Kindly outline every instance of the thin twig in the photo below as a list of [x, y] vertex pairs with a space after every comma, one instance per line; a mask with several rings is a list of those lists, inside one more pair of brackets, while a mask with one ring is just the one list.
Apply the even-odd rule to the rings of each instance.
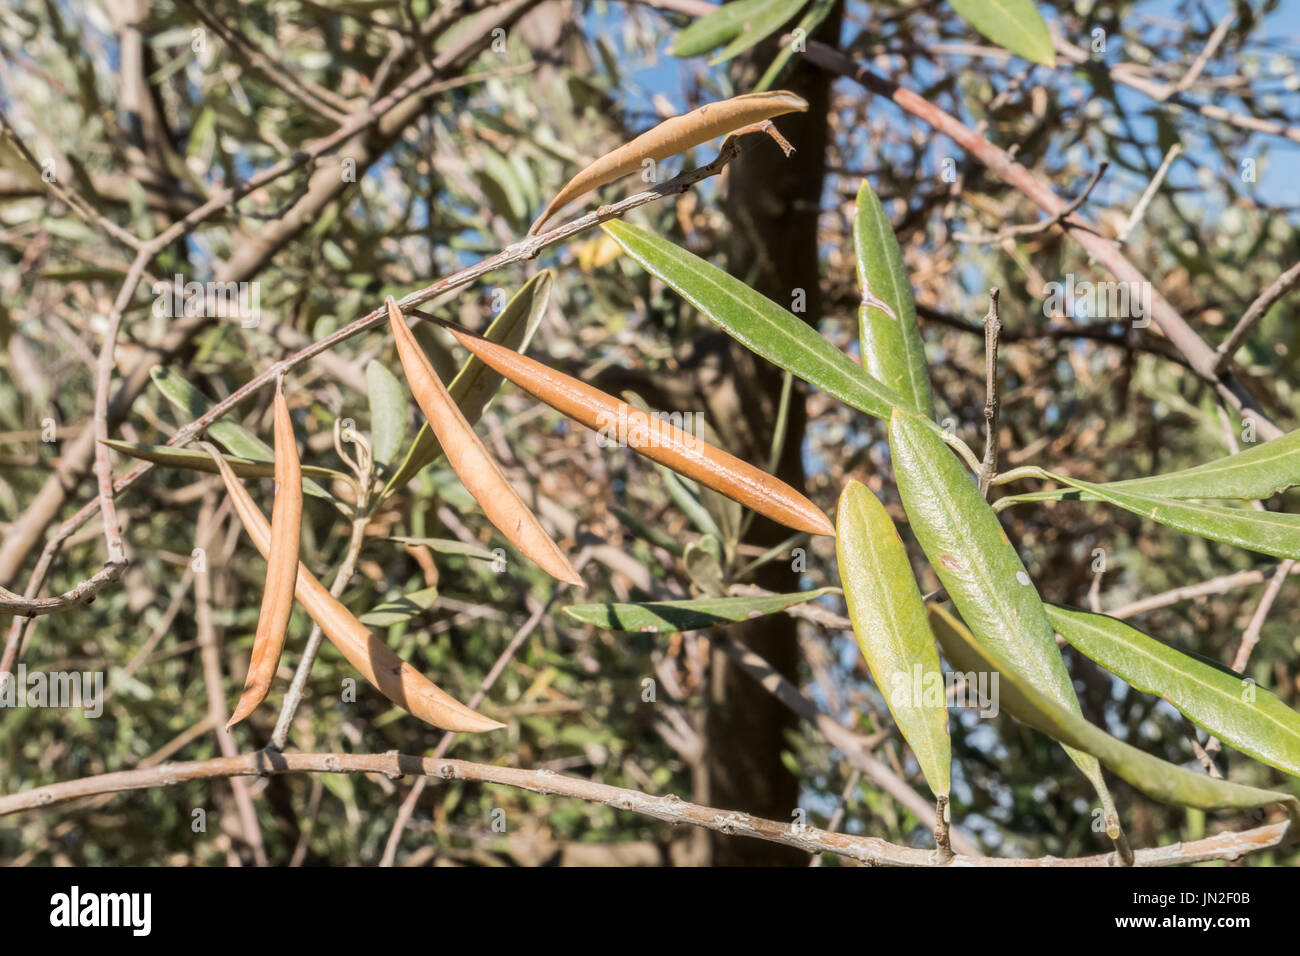
[[1300, 283], [1300, 262], [1297, 262], [1261, 292], [1257, 298], [1251, 303], [1227, 338], [1218, 349], [1218, 359], [1215, 366], [1221, 370], [1226, 369], [1247, 336], [1258, 322], [1265, 316], [1272, 306]]
[[1262, 627], [1286, 579], [1291, 572], [1296, 563], [1293, 559], [1286, 559], [1276, 569], [1251, 618], [1245, 631], [1232, 665], [1232, 669], [1239, 673], [1244, 671], [1250, 656], [1259, 639]]
[[[845, 811], [850, 798], [858, 787], [858, 783], [862, 778], [862, 771], [854, 767], [853, 772], [849, 774], [849, 782], [844, 785], [844, 792], [840, 794], [840, 800], [835, 806], [835, 810], [826, 826], [826, 833], [839, 833], [840, 824], [844, 822]], [[825, 858], [819, 852], [808, 866], [820, 866]]]
[[1236, 9], [1230, 9], [1219, 22], [1187, 73], [1175, 83], [1166, 88], [1167, 92], [1158, 99], [1163, 101], [1170, 97], [1186, 91], [1194, 84], [1218, 50], [1237, 16]]
[[1002, 324], [999, 315], [999, 289], [995, 286], [989, 290], [989, 308], [984, 320], [986, 356], [986, 401], [984, 412], [986, 427], [986, 437], [984, 453], [979, 472], [979, 488], [981, 495], [987, 496], [991, 481], [997, 472], [998, 458], [999, 393], [998, 382], [998, 347]]
[[[1110, 80], [1138, 91], [1158, 102], [1166, 102], [1211, 120], [1230, 124], [1240, 128], [1288, 139], [1300, 143], [1300, 128], [1260, 117], [1235, 113], [1218, 103], [1202, 103], [1187, 99], [1182, 93], [1173, 93], [1170, 84], [1148, 79], [1138, 74], [1131, 63], [1123, 63], [1110, 67], [1098, 64], [1103, 69], [1107, 69]], [[1095, 62], [1089, 51], [1074, 45], [1059, 35], [1054, 35], [1053, 40], [1063, 68], [1081, 64], [1091, 64]]]
[[[322, 643], [323, 631], [319, 623], [314, 623], [297, 668], [285, 696], [268, 746], [276, 750], [283, 750], [297, 709], [301, 702], [311, 670]], [[360, 514], [353, 519], [347, 549], [330, 587], [330, 594], [338, 598], [352, 579], [364, 542], [365, 529], [369, 521], [369, 514]]]
[[0, 124], [8, 134], [10, 140], [19, 153], [37, 173], [47, 191], [66, 204], [89, 224], [98, 227], [117, 241], [138, 251], [143, 245], [138, 238], [95, 210], [80, 194], [70, 187], [64, 186], [57, 181], [57, 176], [47, 179], [41, 163], [31, 152], [10, 122], [4, 111], [0, 109]]
[[[1224, 594], [1234, 590], [1259, 584], [1264, 582], [1268, 571], [1256, 569], [1219, 576], [1196, 584], [1177, 587], [1106, 611], [1107, 616], [1124, 619], [1187, 600], [1191, 600], [1208, 595]], [[1300, 573], [1300, 566], [1294, 565], [1288, 573], [1293, 574]]]
[[1117, 236], [1117, 241], [1122, 244], [1127, 242], [1130, 235], [1144, 216], [1146, 211], [1158, 190], [1173, 162], [1182, 153], [1182, 143], [1174, 143], [1166, 153], [1156, 173], [1148, 184], [1125, 224]]
[[[1218, 779], [1222, 779], [1222, 774], [1214, 763], [1213, 759], [1207, 748], [1201, 745], [1198, 735], [1198, 727], [1185, 715], [1181, 715], [1182, 724], [1188, 740], [1194, 753], [1209, 776]], [[1210, 743], [1215, 743], [1212, 738]]]
[[1061, 224], [1065, 219], [1081, 207], [1109, 167], [1109, 160], [1103, 160], [1090, 178], [1082, 191], [1068, 204], [1047, 219], [1032, 223], [1016, 225], [1004, 228], [993, 234], [954, 232], [953, 237], [956, 241], [966, 243], [989, 244], [998, 243], [1008, 239], [1022, 237], [1041, 233]]
[[[216, 631], [212, 618], [212, 598], [209, 566], [205, 564], [204, 570], [197, 572], [194, 580], [195, 616], [206, 695], [208, 716], [220, 750], [225, 757], [232, 758], [239, 752], [233, 737], [226, 725], [229, 713], [225, 705], [220, 653]], [[230, 781], [243, 836], [258, 866], [267, 866], [268, 862], [251, 794], [245, 781], [233, 776]], [[213, 496], [209, 495], [201, 507], [196, 530], [196, 538], [204, 548], [219, 529], [214, 519], [215, 508]]]

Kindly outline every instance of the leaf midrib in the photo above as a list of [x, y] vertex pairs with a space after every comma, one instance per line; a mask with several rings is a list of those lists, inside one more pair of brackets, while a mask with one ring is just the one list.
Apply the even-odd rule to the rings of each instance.
[[[1285, 732], [1293, 740], [1300, 744], [1300, 730], [1289, 726], [1272, 715], [1260, 709], [1250, 708], [1234, 694], [1221, 687], [1206, 681], [1198, 675], [1188, 673], [1183, 669], [1174, 672], [1211, 692], [1219, 697], [1247, 708], [1250, 713], [1256, 715]], [[1111, 635], [1105, 629], [1071, 615], [1066, 615], [1070, 620], [1083, 629], [1121, 643], [1126, 648], [1147, 660], [1165, 668], [1173, 668], [1177, 665], [1164, 660], [1140, 644], [1136, 644], [1122, 634]], [[1164, 696], [1160, 689], [1138, 687], [1144, 692]]]

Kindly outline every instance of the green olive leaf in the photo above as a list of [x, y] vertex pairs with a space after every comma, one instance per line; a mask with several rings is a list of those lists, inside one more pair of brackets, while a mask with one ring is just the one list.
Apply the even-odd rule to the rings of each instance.
[[[755, 92], [765, 91], [773, 88], [781, 77], [787, 65], [797, 51], [797, 45], [793, 42], [782, 46], [781, 50], [754, 87]], [[835, 5], [836, 0], [814, 0], [805, 12], [797, 28], [803, 37], [809, 37], [813, 35]]]
[[1263, 806], [1276, 803], [1283, 806], [1294, 821], [1300, 820], [1300, 802], [1290, 794], [1250, 787], [1184, 769], [1155, 757], [1117, 739], [1043, 693], [1011, 661], [984, 641], [976, 640], [969, 630], [943, 608], [930, 606], [930, 625], [948, 660], [957, 671], [977, 679], [978, 673], [993, 673], [997, 676], [1000, 708], [1017, 719], [1073, 749], [1090, 754], [1143, 794], [1161, 802], [1206, 810]]
[[[1225, 457], [1194, 467], [1170, 473], [1104, 483], [1101, 487], [1159, 497], [1178, 499], [1225, 499], [1264, 500], [1300, 484], [1300, 428], [1280, 437]], [[1054, 500], [1099, 500], [1094, 493], [1068, 487], [1016, 495], [1013, 503]]]
[[1274, 694], [1242, 676], [1180, 652], [1116, 618], [1048, 604], [1047, 613], [1057, 631], [1070, 645], [1138, 690], [1162, 697], [1198, 726], [1246, 754], [1294, 776], [1300, 776], [1300, 715]]
[[[897, 487], [913, 532], [952, 601], [979, 641], [1006, 660], [1014, 662], [1020, 676], [1030, 685], [1073, 713], [1082, 713], [1042, 601], [1016, 551], [972, 479], [923, 417], [896, 408], [891, 419], [889, 439]], [[1067, 746], [1067, 753], [1098, 791], [1112, 837], [1118, 836], [1118, 816], [1095, 757]]]
[[[1093, 500], [1105, 502], [1174, 529], [1276, 557], [1300, 559], [1300, 514], [1276, 512], [1182, 500], [1126, 490], [1114, 484], [1096, 484], [1042, 470], [1043, 476], [1085, 493]], [[1018, 496], [1010, 496], [997, 501], [998, 511], [1018, 502]]]
[[[197, 450], [170, 446], [135, 443], [105, 438], [103, 443], [115, 451], [133, 458], [164, 466], [192, 470], [212, 474], [219, 474], [218, 467], [209, 454]], [[242, 478], [274, 478], [274, 462], [257, 461], [236, 456], [222, 455], [223, 459], [230, 465], [235, 474]], [[340, 480], [351, 481], [350, 476], [335, 470], [321, 467], [302, 465], [301, 470], [304, 476], [312, 476], [327, 481]]]
[[1055, 66], [1055, 52], [1049, 29], [1032, 0], [949, 0], [950, 6], [982, 35], [1002, 47], [1033, 62]]
[[374, 460], [385, 466], [392, 462], [405, 439], [408, 407], [405, 388], [393, 373], [381, 362], [373, 360], [367, 364], [366, 373], [371, 419], [371, 438]]
[[850, 480], [839, 498], [836, 525], [836, 551], [842, 588], [857, 641], [874, 680], [936, 796], [949, 795], [951, 755], [946, 694], [940, 664], [923, 601], [902, 542], [883, 505], [864, 484]]
[[786, 594], [716, 598], [642, 603], [616, 603], [573, 605], [562, 610], [574, 620], [609, 630], [666, 633], [693, 630], [735, 623], [778, 612], [795, 605], [807, 602], [838, 590], [832, 586], [810, 591]]
[[[214, 407], [214, 403], [178, 372], [165, 366], [154, 366], [150, 372], [154, 384], [168, 401], [184, 416], [186, 422], [200, 418]], [[236, 422], [221, 418], [205, 429], [213, 440], [235, 456], [257, 462], [274, 462], [274, 452], [270, 445]], [[331, 495], [315, 481], [305, 477], [303, 483], [303, 491], [318, 498], [331, 499]], [[308, 469], [303, 468], [304, 477], [309, 474]]]
[[740, 31], [723, 50], [709, 61], [709, 66], [715, 66], [733, 58], [761, 42], [780, 28], [802, 10], [809, 0], [766, 0], [765, 5], [751, 12], [742, 23]]
[[924, 347], [918, 324], [915, 303], [900, 248], [884, 208], [865, 178], [858, 193], [854, 230], [857, 272], [862, 301], [859, 307], [860, 346], [864, 366], [870, 374], [908, 400], [907, 408], [933, 419], [934, 411]]
[[385, 600], [357, 618], [364, 624], [375, 627], [388, 626], [408, 620], [425, 612], [437, 602], [438, 590], [435, 586], [400, 595], [394, 598]]
[[700, 18], [678, 33], [669, 52], [673, 57], [684, 58], [701, 55], [732, 41], [742, 32], [745, 20], [756, 12], [771, 4], [772, 0], [737, 0], [720, 6], [715, 10]]
[[389, 540], [412, 546], [424, 546], [438, 553], [466, 556], [489, 561], [495, 560], [497, 556], [493, 551], [479, 545], [469, 544], [456, 539], [429, 537], [389, 536]]
[[907, 407], [907, 401], [875, 378], [798, 317], [724, 271], [667, 240], [619, 219], [602, 224], [602, 228], [635, 260], [688, 301], [706, 317], [754, 353], [852, 407], [886, 420], [893, 406]]

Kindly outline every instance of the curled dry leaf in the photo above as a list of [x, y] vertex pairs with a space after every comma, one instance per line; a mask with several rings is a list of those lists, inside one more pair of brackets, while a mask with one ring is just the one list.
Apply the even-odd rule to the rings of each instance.
[[484, 363], [527, 392], [590, 429], [606, 432], [617, 428], [619, 439], [641, 454], [788, 527], [815, 534], [833, 536], [835, 531], [827, 516], [802, 494], [778, 479], [659, 418], [654, 417], [576, 379], [511, 350], [449, 326], [450, 333]]
[[570, 202], [622, 177], [641, 170], [646, 160], [659, 161], [723, 135], [739, 131], [787, 113], [808, 110], [808, 103], [801, 97], [786, 90], [762, 93], [752, 93], [705, 105], [685, 114], [670, 118], [590, 164], [570, 180], [559, 192], [529, 230], [528, 235], [534, 235], [557, 211]]
[[290, 416], [281, 381], [277, 387], [274, 403], [274, 459], [276, 491], [272, 511], [269, 556], [263, 598], [247, 676], [242, 694], [227, 725], [231, 727], [246, 717], [265, 699], [281, 657], [293, 604], [298, 565], [301, 519], [303, 508], [302, 475]]
[[412, 392], [445, 453], [449, 464], [492, 523], [523, 553], [555, 578], [582, 588], [586, 586], [563, 553], [543, 528], [539, 521], [506, 479], [440, 380], [409, 329], [395, 301], [389, 296], [386, 303], [399, 357]]
[[[476, 712], [445, 693], [380, 641], [326, 589], [306, 567], [298, 563], [295, 595], [312, 619], [321, 627], [324, 634], [359, 672], [389, 700], [435, 727], [456, 732], [480, 732], [502, 729], [505, 725]], [[270, 525], [229, 466], [212, 446], [205, 445], [216, 461], [235, 510], [254, 544], [265, 557], [269, 555], [272, 534]]]

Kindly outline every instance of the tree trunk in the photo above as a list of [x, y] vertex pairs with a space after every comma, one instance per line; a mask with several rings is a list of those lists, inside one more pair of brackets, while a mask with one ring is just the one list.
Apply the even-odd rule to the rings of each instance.
[[[762, 140], [750, 143], [730, 167], [726, 209], [732, 226], [729, 271], [778, 303], [814, 323], [820, 312], [817, 222], [824, 177], [830, 85], [829, 75], [795, 57], [780, 87], [797, 93], [809, 101], [809, 112], [779, 117], [780, 129], [797, 151], [787, 159], [773, 142]], [[798, 782], [780, 758], [797, 723], [793, 713], [716, 651], [706, 733], [709, 804], [789, 821], [798, 805]], [[781, 371], [719, 333], [699, 345], [716, 356], [717, 381], [702, 382], [711, 420], [729, 449], [764, 468], [776, 422], [782, 383]], [[728, 633], [762, 656], [783, 674], [797, 681], [798, 651], [794, 619], [784, 615], [773, 615], [731, 628]], [[713, 865], [796, 865], [808, 862], [808, 855], [794, 849], [713, 833]], [[796, 489], [804, 486], [801, 448], [805, 429], [804, 390], [797, 386], [792, 399], [786, 439], [776, 472]], [[773, 40], [760, 45], [754, 55], [738, 61], [732, 71], [736, 90], [750, 90], [779, 50]], [[791, 557], [769, 563], [756, 578], [759, 585], [780, 592], [798, 590], [799, 582]], [[758, 517], [746, 540], [768, 548], [789, 535], [789, 530]], [[817, 35], [832, 42], [838, 37], [841, 12], [837, 7]]]

